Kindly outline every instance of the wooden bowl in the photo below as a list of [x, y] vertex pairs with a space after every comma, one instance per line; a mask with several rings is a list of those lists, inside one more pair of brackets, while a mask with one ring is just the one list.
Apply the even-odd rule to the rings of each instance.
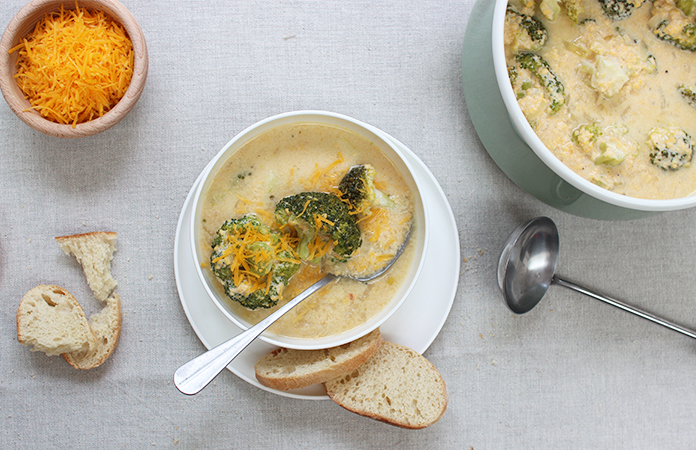
[[102, 11], [124, 27], [133, 45], [134, 57], [134, 68], [131, 81], [123, 98], [109, 111], [101, 117], [76, 125], [74, 129], [71, 124], [60, 124], [46, 119], [33, 109], [14, 79], [17, 69], [18, 52], [9, 53], [10, 49], [19, 44], [21, 39], [30, 32], [45, 14], [59, 9], [62, 4], [65, 9], [75, 9], [75, 2], [70, 0], [33, 0], [21, 9], [10, 22], [0, 41], [0, 90], [14, 113], [26, 124], [38, 131], [51, 136], [65, 138], [74, 138], [94, 135], [115, 125], [129, 113], [137, 102], [144, 88], [148, 70], [148, 54], [145, 39], [141, 29], [134, 17], [118, 0], [80, 0], [78, 4], [83, 8]]

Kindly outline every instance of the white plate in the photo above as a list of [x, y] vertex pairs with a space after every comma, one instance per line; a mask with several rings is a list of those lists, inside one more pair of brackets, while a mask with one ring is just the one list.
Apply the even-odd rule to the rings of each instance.
[[[431, 226], [428, 232], [429, 242], [422, 271], [412, 291], [402, 305], [380, 328], [385, 339], [407, 346], [422, 354], [431, 344], [441, 329], [450, 311], [457, 288], [460, 266], [460, 253], [458, 232], [451, 208], [440, 186], [432, 174], [419, 158], [399, 141], [387, 135], [404, 154], [413, 167], [414, 173], [423, 189], [421, 193], [424, 203], [428, 203], [428, 212]], [[193, 186], [184, 204], [177, 226], [174, 250], [174, 267], [177, 286], [182, 306], [192, 327], [203, 344], [209, 349], [243, 331], [227, 319], [208, 296], [195, 270], [195, 259], [190, 249], [189, 236], [190, 199], [201, 178]], [[256, 340], [229, 365], [228, 369], [245, 381], [264, 390], [285, 396], [304, 399], [328, 399], [323, 386], [319, 385], [297, 390], [279, 391], [261, 385], [255, 378], [254, 365], [262, 356], [276, 348], [260, 340]]]

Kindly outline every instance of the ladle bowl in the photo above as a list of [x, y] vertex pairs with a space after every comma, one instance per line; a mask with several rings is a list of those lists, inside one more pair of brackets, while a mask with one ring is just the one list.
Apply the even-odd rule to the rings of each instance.
[[555, 224], [549, 217], [538, 217], [520, 225], [508, 237], [500, 256], [497, 271], [498, 284], [502, 292], [504, 301], [514, 314], [523, 314], [529, 312], [538, 304], [553, 283], [576, 291], [658, 324], [696, 339], [696, 332], [678, 325], [620, 301], [596, 292], [561, 278], [555, 273], [559, 252], [559, 234]]

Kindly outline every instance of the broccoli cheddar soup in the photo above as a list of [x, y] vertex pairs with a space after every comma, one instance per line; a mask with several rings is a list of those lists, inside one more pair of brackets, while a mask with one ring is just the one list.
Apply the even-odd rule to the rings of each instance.
[[509, 0], [505, 23], [505, 46], [509, 77], [520, 107], [534, 131], [550, 151], [569, 168], [587, 180], [611, 191], [633, 197], [649, 199], [666, 199], [686, 197], [696, 192], [696, 169], [692, 163], [696, 132], [696, 9], [693, 1], [655, 0]]
[[[201, 200], [200, 247], [203, 251], [201, 265], [215, 275], [210, 277], [232, 312], [244, 321], [256, 323], [327, 273], [356, 276], [368, 275], [380, 268], [399, 250], [412, 225], [414, 206], [413, 194], [397, 169], [373, 142], [358, 133], [328, 124], [294, 123], [275, 127], [248, 141], [232, 154], [215, 175]], [[366, 283], [342, 277], [321, 289], [284, 316], [268, 330], [272, 333], [284, 337], [317, 339], [341, 334], [367, 322], [385, 308], [410, 282], [409, 278], [416, 254], [416, 239], [411, 239], [397, 262], [385, 275]]]

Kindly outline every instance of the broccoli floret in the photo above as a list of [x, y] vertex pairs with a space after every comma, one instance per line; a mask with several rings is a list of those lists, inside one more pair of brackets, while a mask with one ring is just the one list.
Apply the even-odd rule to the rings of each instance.
[[677, 9], [678, 8], [683, 11], [686, 16], [691, 16], [694, 11], [694, 6], [696, 6], [696, 0], [676, 0], [675, 5], [676, 3]]
[[584, 12], [584, 8], [581, 0], [561, 0], [566, 10], [566, 13], [573, 22], [578, 23], [580, 15]]
[[585, 148], [594, 145], [599, 137], [602, 135], [602, 132], [595, 122], [591, 124], [583, 124], [577, 127], [572, 133], [572, 139], [575, 143], [581, 147]]
[[544, 26], [540, 21], [533, 17], [519, 12], [512, 7], [508, 7], [506, 12], [505, 27], [505, 43], [512, 53], [516, 53], [520, 51], [535, 51], [540, 49], [545, 45], [547, 38], [547, 31]]
[[650, 131], [648, 143], [651, 149], [649, 154], [651, 163], [664, 170], [677, 170], [681, 168], [690, 166], [694, 149], [696, 143], [689, 134], [678, 128], [662, 128], [658, 127]]
[[277, 203], [275, 213], [276, 222], [282, 227], [288, 225], [294, 229], [299, 239], [297, 252], [301, 259], [308, 261], [317, 262], [325, 255], [329, 255], [334, 259], [340, 261], [346, 261], [355, 250], [359, 248], [362, 243], [361, 233], [356, 222], [355, 216], [351, 214], [348, 205], [335, 194], [316, 192], [304, 192], [284, 198]]
[[541, 12], [547, 19], [551, 21], [555, 21], [558, 17], [561, 11], [561, 5], [560, 7], [561, 0], [541, 0], [539, 4], [539, 8]]
[[696, 108], [696, 88], [692, 86], [682, 85], [677, 88], [683, 97], [691, 106]]
[[518, 77], [519, 75], [516, 66], [508, 66], [508, 76], [513, 86], [517, 83]]
[[528, 70], [534, 75], [543, 87], [550, 100], [550, 108], [553, 113], [557, 112], [565, 103], [565, 89], [563, 84], [551, 70], [547, 62], [539, 55], [529, 52], [522, 52], [517, 54], [516, 59], [521, 68]]
[[682, 27], [672, 34], [669, 30], [670, 22], [664, 21], [656, 28], [653, 31], [656, 37], [672, 44], [678, 48], [683, 50], [696, 51], [696, 23], [692, 22], [686, 24]]
[[613, 20], [621, 20], [626, 19], [632, 15], [634, 9], [639, 7], [643, 4], [643, 0], [598, 0], [602, 7], [604, 14]]
[[[649, 22], [649, 26], [656, 37], [677, 47], [683, 50], [696, 51], [696, 23], [691, 15], [693, 7], [685, 3], [680, 7], [671, 0], [655, 0], [651, 12], [652, 16]], [[685, 11], [689, 11], [688, 15]]]
[[341, 180], [338, 186], [339, 191], [342, 193], [341, 199], [347, 203], [352, 213], [369, 213], [369, 208], [373, 206], [390, 207], [394, 205], [394, 201], [386, 194], [382, 192], [374, 186], [374, 180], [376, 175], [376, 171], [373, 166], [366, 164], [352, 167]]
[[584, 7], [581, 0], [541, 0], [539, 4], [539, 9], [543, 16], [550, 21], [555, 21], [561, 13], [561, 5], [563, 5], [567, 15], [573, 22], [578, 23], [579, 15], [584, 12]]
[[268, 308], [275, 306], [282, 297], [282, 291], [289, 281], [299, 268], [300, 261], [290, 246], [285, 242], [280, 234], [269, 229], [254, 216], [249, 214], [237, 219], [231, 219], [225, 222], [217, 232], [211, 246], [213, 250], [210, 259], [211, 269], [223, 286], [226, 294], [230, 299], [249, 309]]
[[616, 166], [624, 161], [627, 156], [635, 151], [638, 147], [636, 143], [625, 136], [628, 132], [627, 126], [620, 124], [611, 125], [602, 131], [598, 125], [594, 123], [592, 124], [582, 124], [575, 129], [572, 134], [572, 139], [593, 162], [597, 165], [605, 165], [611, 167]]

